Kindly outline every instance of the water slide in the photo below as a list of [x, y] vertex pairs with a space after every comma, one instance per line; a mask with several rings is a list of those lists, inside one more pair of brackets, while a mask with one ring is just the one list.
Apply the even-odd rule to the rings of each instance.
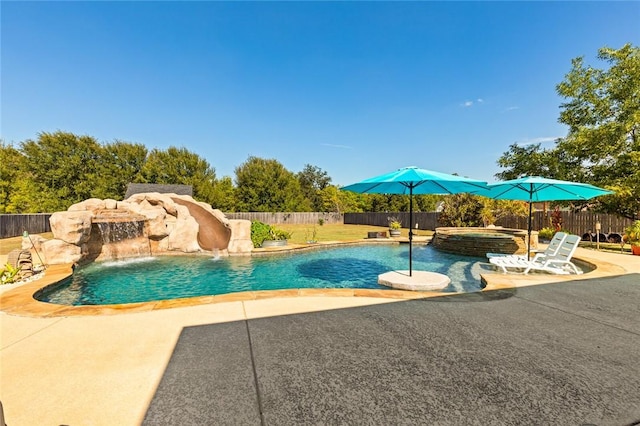
[[178, 198], [170, 197], [175, 203], [186, 207], [199, 225], [199, 229], [197, 239], [200, 246], [203, 250], [213, 251], [214, 249], [223, 250], [228, 248], [231, 235], [231, 230], [212, 213], [197, 203]]

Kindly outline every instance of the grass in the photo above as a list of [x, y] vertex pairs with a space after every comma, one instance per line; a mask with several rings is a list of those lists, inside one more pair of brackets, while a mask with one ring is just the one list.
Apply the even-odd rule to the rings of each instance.
[[[373, 232], [388, 231], [388, 227], [384, 227], [364, 225], [323, 224], [323, 226], [310, 224], [301, 225], [295, 224], [279, 224], [274, 227], [292, 233], [291, 237], [288, 241], [294, 244], [303, 244], [310, 240], [323, 241], [346, 241], [366, 238], [368, 232]], [[425, 230], [414, 231], [414, 235], [425, 236], [430, 236], [434, 232]], [[401, 229], [402, 236], [408, 237], [408, 229]], [[313, 236], [314, 228], [316, 233], [315, 238]]]
[[[622, 248], [620, 243], [616, 243], [600, 242], [599, 247], [601, 251], [613, 252], [622, 253], [631, 253], [631, 247], [629, 244], [625, 244]], [[580, 247], [588, 249], [597, 250], [597, 242], [581, 242]]]
[[[11, 251], [15, 249], [21, 249], [22, 243], [22, 236], [18, 236], [16, 237], [7, 238], [3, 239], [0, 239], [0, 255], [7, 255]], [[53, 234], [50, 231], [49, 233], [35, 234], [31, 235], [39, 235], [44, 238], [49, 239], [53, 238]]]

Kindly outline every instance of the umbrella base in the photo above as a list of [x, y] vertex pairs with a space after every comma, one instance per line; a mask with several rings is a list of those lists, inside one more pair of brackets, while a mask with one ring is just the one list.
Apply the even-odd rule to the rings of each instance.
[[391, 271], [378, 275], [378, 283], [396, 289], [415, 291], [439, 291], [448, 286], [451, 281], [450, 278], [445, 275], [433, 272], [425, 271], [413, 271], [411, 277], [408, 270], [403, 270], [399, 271]]

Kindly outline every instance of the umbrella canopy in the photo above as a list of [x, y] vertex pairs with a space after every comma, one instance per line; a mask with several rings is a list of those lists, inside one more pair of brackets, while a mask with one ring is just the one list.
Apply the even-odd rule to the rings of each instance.
[[536, 202], [570, 200], [587, 200], [602, 195], [610, 194], [613, 192], [588, 184], [551, 179], [535, 176], [533, 176], [489, 184], [485, 191], [476, 192], [477, 195], [482, 195], [494, 199], [515, 200], [526, 201], [531, 203]]
[[466, 192], [474, 192], [488, 189], [486, 182], [448, 174], [412, 167], [405, 167], [393, 172], [373, 177], [351, 185], [346, 186], [341, 189], [359, 193], [402, 194], [408, 194], [410, 198], [409, 251], [409, 274], [412, 275], [412, 238], [413, 210], [412, 195], [417, 194], [452, 194]]
[[495, 199], [528, 201], [529, 205], [528, 234], [527, 259], [529, 258], [530, 250], [530, 239], [532, 224], [531, 214], [532, 210], [532, 203], [537, 202], [568, 200], [587, 200], [599, 196], [614, 193], [610, 191], [588, 184], [566, 181], [545, 178], [543, 177], [533, 176], [489, 184], [486, 189], [475, 192], [476, 195], [480, 195]]
[[452, 194], [464, 192], [473, 192], [487, 189], [487, 182], [476, 180], [454, 175], [437, 172], [418, 168], [413, 166], [399, 169], [393, 172], [370, 178], [354, 184], [346, 186], [341, 189], [359, 193], [404, 194]]

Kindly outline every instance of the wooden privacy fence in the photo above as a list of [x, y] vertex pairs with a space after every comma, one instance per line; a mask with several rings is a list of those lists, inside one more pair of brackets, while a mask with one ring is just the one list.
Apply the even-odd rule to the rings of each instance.
[[[606, 234], [611, 233], [622, 233], [625, 227], [629, 226], [634, 221], [614, 215], [586, 212], [562, 212], [563, 223], [562, 228], [578, 235], [582, 235], [588, 232], [595, 232], [595, 225], [598, 220], [601, 224], [601, 232]], [[344, 224], [354, 224], [378, 226], [388, 226], [389, 218], [397, 218], [402, 224], [403, 228], [409, 228], [409, 212], [388, 212], [384, 213], [344, 213]], [[432, 230], [441, 225], [438, 220], [440, 213], [433, 212], [413, 212], [413, 229]], [[507, 216], [497, 221], [496, 225], [507, 228], [522, 229], [527, 229], [528, 223], [527, 217]], [[552, 227], [550, 217], [551, 212], [536, 211], [532, 215], [532, 230], [539, 230], [545, 227]]]
[[24, 231], [26, 231], [31, 234], [35, 234], [49, 232], [51, 231], [49, 220], [51, 213], [40, 213], [38, 214], [0, 214], [0, 238], [8, 238], [22, 235]]
[[[389, 223], [389, 218], [395, 218], [402, 223], [403, 228], [409, 228], [409, 212], [363, 213], [291, 212], [242, 212], [240, 213], [224, 213], [230, 219], [239, 219], [256, 220], [270, 224], [316, 224], [321, 220], [327, 224], [351, 224], [381, 226], [386, 227]], [[632, 224], [632, 220], [614, 215], [585, 212], [562, 212], [563, 223], [562, 228], [578, 235], [582, 235], [588, 232], [595, 232], [595, 225], [598, 220], [601, 224], [601, 232], [605, 234], [614, 233], [622, 233], [626, 227]], [[8, 238], [22, 235], [25, 230], [31, 234], [51, 232], [49, 221], [50, 213], [39, 214], [0, 214], [0, 238]], [[413, 212], [413, 229], [432, 230], [441, 225], [438, 221], [439, 213], [433, 212]], [[527, 229], [527, 217], [509, 216], [497, 221], [496, 225], [508, 228]], [[532, 225], [534, 230], [539, 230], [545, 227], [551, 227], [550, 212], [537, 211], [533, 213], [533, 220]]]
[[[344, 224], [351, 224], [381, 226], [385, 227], [389, 225], [390, 220], [397, 220], [401, 223], [403, 228], [409, 228], [409, 212], [387, 212], [385, 213], [375, 212], [369, 213], [344, 213]], [[413, 212], [413, 229], [434, 230], [438, 225], [438, 219], [439, 213], [433, 212]]]
[[325, 224], [343, 224], [343, 214], [338, 213], [318, 212], [240, 212], [238, 213], [224, 213], [228, 219], [238, 219], [255, 220], [272, 225], [281, 224], [318, 224], [320, 220]]
[[[596, 229], [596, 222], [601, 222], [601, 232], [605, 234], [614, 233], [622, 234], [625, 228], [632, 224], [632, 220], [614, 215], [588, 212], [568, 212], [562, 211], [562, 228], [569, 231], [574, 234], [581, 235], [590, 232], [595, 233]], [[552, 228], [551, 219], [551, 212], [536, 211], [532, 215], [532, 226], [533, 230], [539, 230], [546, 227]], [[496, 225], [510, 228], [527, 229], [527, 217], [508, 216], [497, 221]]]

